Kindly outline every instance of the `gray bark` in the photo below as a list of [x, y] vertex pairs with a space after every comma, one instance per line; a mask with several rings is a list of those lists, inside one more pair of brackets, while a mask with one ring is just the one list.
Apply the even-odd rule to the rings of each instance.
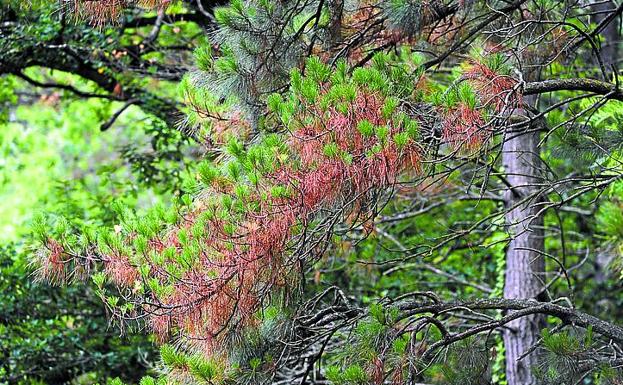
[[[542, 227], [544, 218], [539, 214], [534, 200], [526, 199], [534, 194], [536, 189], [533, 185], [541, 182], [539, 175], [541, 171], [538, 144], [539, 132], [521, 133], [507, 132], [503, 148], [503, 163], [508, 182], [512, 187], [505, 192], [505, 202], [507, 210], [506, 219], [511, 239], [506, 252], [506, 262], [504, 299], [533, 299], [543, 291], [543, 274], [545, 270], [545, 261], [542, 252], [544, 248]], [[539, 338], [544, 318], [537, 313], [511, 321], [505, 330], [503, 336], [506, 353], [506, 377], [509, 385], [533, 385], [537, 382], [531, 370], [536, 364], [536, 355], [532, 353], [521, 358]], [[525, 116], [525, 111], [520, 112]]]

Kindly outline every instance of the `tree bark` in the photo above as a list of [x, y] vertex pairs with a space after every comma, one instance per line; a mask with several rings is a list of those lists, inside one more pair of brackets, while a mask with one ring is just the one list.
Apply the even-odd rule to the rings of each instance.
[[[534, 194], [537, 189], [534, 185], [543, 181], [539, 177], [541, 170], [538, 144], [539, 140], [539, 132], [507, 132], [503, 147], [503, 163], [507, 180], [511, 187], [505, 192], [506, 220], [511, 239], [507, 249], [504, 294], [505, 299], [528, 299], [537, 297], [544, 289], [543, 276], [545, 269], [543, 231], [543, 216], [538, 214], [539, 208], [535, 204], [536, 200], [526, 199]], [[542, 315], [534, 314], [511, 321], [503, 336], [506, 354], [506, 377], [509, 385], [536, 385], [536, 379], [531, 368], [537, 364], [534, 352], [521, 358], [538, 340], [544, 319]], [[516, 112], [526, 116], [524, 110]]]

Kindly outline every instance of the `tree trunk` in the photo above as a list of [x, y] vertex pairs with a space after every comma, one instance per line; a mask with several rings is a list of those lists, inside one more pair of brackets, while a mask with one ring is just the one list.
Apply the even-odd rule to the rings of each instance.
[[[541, 171], [538, 145], [540, 133], [534, 132], [520, 134], [507, 131], [503, 151], [503, 163], [508, 182], [512, 187], [505, 192], [506, 219], [511, 238], [506, 255], [504, 298], [510, 299], [515, 298], [524, 299], [535, 298], [543, 291], [543, 274], [545, 270], [543, 231], [543, 217], [537, 214], [539, 207], [535, 207], [536, 200], [523, 201], [525, 197], [530, 196], [538, 189], [531, 185], [543, 182], [539, 177]], [[515, 320], [506, 326], [503, 337], [506, 353], [506, 377], [509, 385], [535, 385], [536, 381], [531, 368], [537, 364], [534, 352], [519, 360], [529, 348], [537, 342], [544, 319], [541, 315], [532, 315]], [[520, 114], [526, 116], [525, 112]]]

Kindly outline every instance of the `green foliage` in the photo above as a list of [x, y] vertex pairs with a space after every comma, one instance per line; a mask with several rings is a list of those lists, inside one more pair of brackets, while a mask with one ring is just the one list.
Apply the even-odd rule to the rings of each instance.
[[155, 359], [152, 343], [142, 335], [120, 337], [117, 329], [109, 328], [103, 305], [94, 290], [87, 285], [77, 285], [61, 289], [38, 283], [33, 283], [26, 249], [17, 250], [12, 246], [3, 246], [0, 250], [0, 302], [3, 310], [0, 319], [0, 382], [21, 383], [65, 383], [77, 378], [100, 383], [117, 376], [135, 384], [147, 371], [146, 361]]
[[[542, 347], [543, 351], [541, 355], [539, 365], [533, 369], [536, 375], [546, 384], [567, 383], [579, 380], [584, 375], [580, 369], [580, 364], [581, 360], [594, 354], [592, 349], [594, 342], [594, 336], [592, 327], [588, 327], [585, 332], [570, 331], [564, 330], [559, 332], [553, 333], [546, 329], [542, 330]], [[604, 366], [599, 369], [597, 373], [601, 372], [601, 376], [607, 377], [606, 373], [611, 371]]]
[[389, 22], [390, 26], [409, 35], [413, 35], [418, 32], [419, 32], [420, 28], [423, 10], [423, 6], [421, 0], [391, 0], [383, 3], [384, 8], [384, 12]]
[[197, 378], [201, 379], [206, 382], [215, 384], [218, 383], [216, 380], [220, 375], [222, 378], [222, 366], [214, 362], [199, 355], [194, 355], [188, 360], [188, 364], [191, 374]]
[[9, 106], [17, 102], [17, 97], [14, 93], [14, 80], [10, 77], [0, 77], [0, 124], [4, 124], [8, 121], [9, 113]]
[[469, 83], [463, 82], [457, 90], [458, 94], [458, 98], [460, 102], [465, 104], [471, 109], [475, 109], [477, 102], [477, 97], [475, 92]]
[[445, 382], [450, 385], [471, 384], [475, 385], [486, 381], [488, 368], [490, 364], [489, 350], [487, 346], [480, 343], [474, 338], [468, 338], [452, 346], [441, 366], [441, 373], [443, 374]]
[[[8, 217], [15, 218], [0, 225], [3, 229], [0, 239], [14, 240], [28, 231], [26, 225], [34, 214], [45, 208], [50, 211], [61, 210], [63, 215], [71, 218], [74, 223], [80, 224], [109, 222], [116, 216], [111, 208], [115, 202], [127, 205], [144, 205], [153, 200], [155, 191], [147, 187], [152, 183], [157, 183], [160, 191], [164, 192], [180, 188], [175, 186], [176, 180], [168, 177], [166, 184], [152, 173], [129, 166], [113, 152], [115, 147], [121, 144], [112, 131], [110, 136], [98, 136], [98, 123], [102, 118], [99, 111], [107, 104], [94, 100], [86, 103], [70, 101], [61, 112], [45, 105], [23, 106], [16, 110], [17, 118], [31, 128], [24, 133], [20, 123], [10, 123], [3, 127], [0, 148], [6, 161], [0, 173], [0, 180], [3, 186], [0, 208]], [[145, 118], [138, 110], [128, 111], [121, 119], [123, 125]], [[124, 140], [138, 143], [149, 139], [142, 134], [138, 133]], [[132, 182], [133, 172], [145, 176], [145, 184]], [[151, 121], [143, 121], [146, 126]]]
[[171, 367], [184, 367], [188, 362], [188, 357], [184, 354], [176, 349], [172, 345], [165, 344], [160, 347], [160, 355], [162, 359], [164, 364]]
[[334, 366], [327, 368], [326, 375], [328, 380], [334, 385], [363, 385], [368, 383], [368, 377], [366, 373], [362, 367], [358, 365], [351, 365], [344, 369]]
[[620, 204], [613, 202], [604, 202], [600, 207], [598, 214], [598, 220], [599, 230], [603, 233], [609, 236], [619, 238], [623, 236], [623, 209]]
[[555, 334], [551, 334], [548, 329], [544, 329], [542, 333], [543, 346], [546, 350], [550, 351], [555, 354], [560, 355], [570, 355], [574, 354], [578, 352], [580, 348], [580, 341], [576, 338], [570, 335], [568, 332], [564, 331]]
[[[595, 166], [599, 164], [618, 164], [617, 159], [620, 155], [623, 144], [623, 116], [622, 112], [623, 102], [617, 101], [609, 101], [597, 109], [593, 108], [598, 99], [592, 98], [586, 98], [570, 104], [570, 110], [580, 114], [573, 130], [569, 129], [558, 131], [552, 136], [552, 152], [556, 157], [569, 159], [577, 167]], [[559, 127], [565, 123], [567, 115], [556, 110], [548, 115], [548, 123], [554, 127]]]

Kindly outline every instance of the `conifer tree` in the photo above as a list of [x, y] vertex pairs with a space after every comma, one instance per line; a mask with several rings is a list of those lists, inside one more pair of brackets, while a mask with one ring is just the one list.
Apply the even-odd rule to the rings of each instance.
[[[189, 126], [197, 140], [212, 151], [188, 175], [185, 194], [169, 207], [156, 207], [143, 217], [120, 207], [122, 222], [113, 228], [82, 231], [59, 220], [41, 220], [34, 229], [40, 241], [39, 276], [55, 283], [90, 276], [111, 313], [120, 322], [143, 321], [161, 344], [162, 378], [145, 378], [143, 383], [263, 383], [413, 384], [425, 381], [454, 384], [620, 383], [623, 328], [575, 307], [570, 275], [578, 254], [568, 261], [565, 231], [586, 206], [597, 207], [605, 191], [614, 195], [620, 187], [620, 116], [622, 97], [618, 70], [585, 59], [598, 54], [599, 33], [619, 16], [622, 7], [612, 7], [598, 25], [592, 24], [583, 4], [575, 2], [533, 1], [298, 1], [236, 0], [214, 10], [215, 30], [206, 44], [195, 51], [195, 66], [180, 83]], [[465, 290], [462, 297], [398, 286], [354, 297], [349, 270], [331, 269], [344, 261], [351, 268], [363, 264], [387, 277], [408, 268], [423, 268], [486, 294]], [[485, 253], [500, 254], [494, 288], [445, 272], [440, 265], [455, 252], [469, 259], [481, 245]], [[433, 236], [410, 233], [415, 227], [407, 222], [440, 208], [450, 217], [453, 210], [464, 209], [467, 220], [451, 224]], [[95, 24], [114, 22], [130, 3], [76, 1], [75, 11]], [[621, 231], [620, 206], [601, 209], [611, 235]], [[383, 239], [379, 260], [358, 257]], [[163, 10], [169, 3], [145, 4]]]

